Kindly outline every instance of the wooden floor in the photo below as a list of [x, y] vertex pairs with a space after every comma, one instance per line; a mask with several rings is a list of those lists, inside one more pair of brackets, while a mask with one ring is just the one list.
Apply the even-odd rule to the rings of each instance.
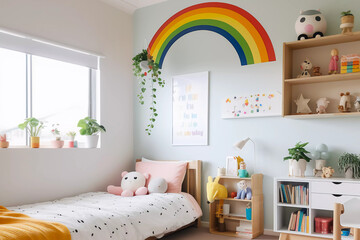
[[[191, 227], [175, 233], [166, 237], [162, 238], [162, 240], [184, 240], [188, 239], [201, 240], [228, 240], [233, 239], [242, 240], [242, 238], [237, 238], [218, 235], [208, 233], [208, 228], [200, 227], [202, 228], [200, 228]], [[270, 236], [261, 236], [255, 239], [269, 240], [273, 240], [278, 239], [278, 237]]]

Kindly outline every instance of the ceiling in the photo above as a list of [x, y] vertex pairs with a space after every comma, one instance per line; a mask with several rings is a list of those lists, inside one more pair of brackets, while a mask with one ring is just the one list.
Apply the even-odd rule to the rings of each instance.
[[136, 9], [144, 7], [155, 4], [166, 1], [167, 0], [100, 0], [102, 1], [109, 4], [110, 5], [124, 11], [129, 13], [132, 14]]

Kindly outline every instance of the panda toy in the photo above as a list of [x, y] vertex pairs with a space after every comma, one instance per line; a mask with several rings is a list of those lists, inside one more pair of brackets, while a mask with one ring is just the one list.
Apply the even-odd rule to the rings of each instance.
[[315, 38], [322, 37], [326, 33], [327, 23], [325, 18], [323, 14], [318, 10], [308, 10], [304, 11], [301, 11], [299, 16], [296, 21], [295, 26], [295, 30], [298, 37], [297, 38], [298, 40], [302, 40], [310, 38]]
[[300, 66], [301, 70], [302, 71], [300, 75], [297, 76], [298, 78], [311, 77], [310, 71], [312, 68], [313, 67], [311, 62], [307, 57], [301, 64]]

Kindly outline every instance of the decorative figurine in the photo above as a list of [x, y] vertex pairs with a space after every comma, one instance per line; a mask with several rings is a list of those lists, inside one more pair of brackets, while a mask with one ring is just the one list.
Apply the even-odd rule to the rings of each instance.
[[348, 92], [345, 93], [347, 94], [341, 93], [340, 96], [341, 96], [340, 101], [338, 108], [339, 111], [342, 112], [350, 112], [351, 107], [350, 98], [350, 93]]
[[316, 151], [313, 153], [312, 154], [312, 159], [315, 159], [315, 168], [313, 171], [315, 177], [319, 177], [322, 176], [322, 168], [325, 167], [326, 163], [326, 159], [327, 161], [329, 158], [328, 148], [327, 145], [323, 144], [321, 144], [316, 147]]
[[332, 177], [333, 173], [334, 175], [335, 170], [331, 167], [323, 167], [322, 170], [322, 178], [328, 178]]
[[317, 103], [316, 113], [317, 112], [319, 114], [327, 113], [326, 112], [326, 108], [327, 108], [329, 103], [331, 103], [326, 99], [328, 98], [321, 98], [319, 99], [318, 99], [316, 103]]
[[316, 38], [324, 36], [326, 32], [327, 24], [326, 20], [324, 16], [320, 11], [321, 10], [308, 10], [306, 11], [300, 11], [300, 15], [297, 19], [295, 25], [295, 30], [298, 37], [297, 38], [298, 40], [302, 40], [310, 38]]
[[239, 176], [240, 178], [244, 178], [249, 177], [249, 175], [246, 169], [246, 164], [245, 162], [241, 162], [240, 164], [239, 171], [238, 169]]
[[0, 134], [0, 148], [8, 148], [9, 146], [9, 142], [7, 140], [6, 134]]
[[329, 72], [327, 73], [332, 74], [337, 74], [339, 69], [338, 64], [339, 59], [338, 54], [338, 49], [332, 49], [331, 52], [331, 57], [329, 65]]
[[244, 180], [237, 182], [237, 197], [236, 195], [235, 199], [244, 199], [251, 200], [252, 196], [252, 191], [250, 187], [247, 187], [246, 181]]
[[315, 66], [314, 68], [313, 66], [313, 75], [311, 76], [321, 76], [322, 75], [320, 71], [320, 67], [319, 66]]
[[354, 103], [354, 106], [358, 113], [359, 111], [360, 113], [360, 97], [358, 97], [360, 96], [356, 97], [356, 99]]
[[297, 107], [297, 113], [298, 113], [305, 114], [303, 113], [307, 114], [312, 112], [308, 105], [308, 104], [310, 100], [311, 99], [304, 99], [303, 95], [301, 94], [299, 98], [296, 100], [293, 101], [296, 103]]
[[312, 69], [312, 65], [311, 61], [307, 58], [301, 63], [300, 67], [302, 71], [301, 74], [296, 77], [300, 78], [307, 77], [311, 77], [311, 75], [309, 71]]
[[354, 17], [350, 10], [346, 11], [345, 13], [345, 11], [341, 13], [341, 23], [340, 27], [342, 30], [342, 34], [351, 33], [354, 26]]

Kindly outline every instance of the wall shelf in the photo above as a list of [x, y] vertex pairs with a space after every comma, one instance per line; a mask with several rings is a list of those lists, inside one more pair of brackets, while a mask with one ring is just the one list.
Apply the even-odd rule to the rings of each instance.
[[[330, 52], [334, 48], [339, 49], [339, 56], [353, 53], [360, 54], [360, 44], [360, 32], [354, 32], [346, 35], [341, 34], [306, 40], [283, 43], [283, 117], [294, 119], [332, 118], [339, 117], [359, 117], [360, 115], [353, 107], [352, 112], [346, 113], [340, 113], [337, 108], [338, 103], [340, 99], [340, 93], [349, 91], [351, 93], [360, 87], [360, 72], [354, 73], [327, 75], [329, 61], [331, 57]], [[301, 72], [300, 67], [301, 62], [308, 57], [314, 66], [320, 66], [323, 76], [318, 76], [303, 78], [295, 78]], [[302, 93], [304, 98], [311, 99], [309, 106], [314, 114], [306, 114], [300, 115], [296, 114], [296, 106], [294, 101]], [[326, 114], [316, 114], [316, 100], [322, 97], [326, 97], [331, 100]], [[352, 103], [356, 100], [354, 95], [351, 99]]]

